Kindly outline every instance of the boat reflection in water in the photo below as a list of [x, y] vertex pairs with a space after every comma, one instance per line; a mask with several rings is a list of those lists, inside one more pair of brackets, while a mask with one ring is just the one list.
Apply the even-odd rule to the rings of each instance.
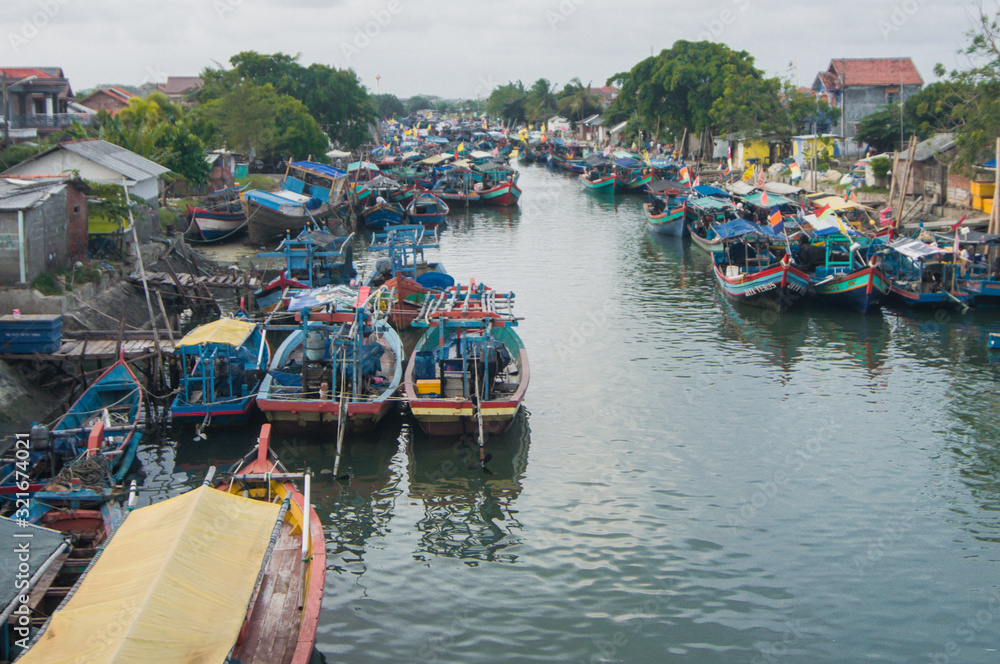
[[421, 500], [424, 505], [424, 516], [418, 523], [420, 550], [415, 557], [421, 560], [423, 553], [472, 561], [515, 563], [518, 555], [508, 550], [521, 542], [522, 525], [517, 519], [513, 503], [520, 494], [527, 464], [530, 430], [526, 412], [522, 408], [506, 433], [489, 437], [488, 448], [492, 455], [483, 468], [478, 465], [478, 448], [473, 438], [429, 437], [414, 426], [411, 430], [412, 441], [409, 450], [410, 497]]

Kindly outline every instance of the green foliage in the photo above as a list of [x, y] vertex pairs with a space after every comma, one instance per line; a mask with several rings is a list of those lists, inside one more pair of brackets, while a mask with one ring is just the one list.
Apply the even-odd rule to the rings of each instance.
[[161, 229], [165, 230], [174, 226], [175, 226], [178, 218], [178, 213], [174, 210], [165, 206], [159, 209], [159, 224]]
[[512, 124], [527, 121], [525, 104], [527, 99], [526, 91], [521, 81], [509, 82], [494, 89], [486, 101], [486, 110], [489, 115], [503, 118], [508, 124]]
[[434, 108], [434, 100], [427, 96], [421, 95], [417, 95], [407, 99], [405, 106], [406, 113], [412, 115], [419, 111]]
[[373, 97], [376, 106], [376, 110], [379, 117], [386, 118], [401, 117], [406, 115], [406, 109], [402, 102], [395, 95], [389, 94], [380, 94]]
[[526, 121], [533, 124], [539, 124], [556, 113], [558, 106], [558, 100], [555, 94], [553, 85], [546, 79], [540, 78], [525, 92], [524, 109]]
[[855, 139], [866, 143], [878, 151], [893, 151], [917, 132], [912, 122], [900, 108], [898, 102], [886, 106], [868, 115], [858, 123]]
[[104, 183], [98, 183], [90, 181], [85, 181], [92, 192], [91, 197], [88, 197], [88, 214], [97, 217], [109, 220], [119, 220], [123, 227], [127, 224], [130, 205], [133, 209], [133, 217], [137, 219], [138, 215], [134, 210], [139, 206], [145, 207], [145, 201], [130, 193], [127, 200], [122, 186], [118, 184]]
[[76, 125], [73, 130], [76, 138], [97, 137], [141, 155], [169, 169], [192, 184], [202, 184], [208, 181], [211, 169], [205, 159], [206, 152], [204, 144], [193, 132], [193, 128], [183, 107], [172, 103], [161, 92], [155, 92], [146, 98], [135, 97], [130, 100], [129, 105], [115, 117], [104, 111], [99, 111], [92, 125], [86, 128]]
[[5, 149], [0, 152], [0, 171], [6, 170], [23, 161], [51, 147], [46, 141], [41, 143], [30, 143], [10, 145]]
[[249, 189], [256, 189], [264, 191], [272, 191], [277, 190], [278, 186], [274, 179], [266, 175], [254, 173], [242, 178], [236, 179], [236, 184], [242, 187], [250, 185]]
[[874, 177], [878, 180], [883, 180], [887, 177], [892, 165], [892, 160], [885, 156], [880, 156], [872, 159], [868, 162], [871, 168]]
[[[352, 149], [369, 139], [371, 125], [378, 117], [375, 102], [362, 85], [352, 70], [342, 70], [322, 64], [314, 64], [304, 67], [298, 63], [298, 57], [281, 53], [267, 54], [245, 51], [231, 57], [232, 70], [207, 69], [201, 74], [205, 84], [198, 96], [202, 102], [219, 102], [233, 94], [249, 96], [258, 106], [254, 119], [259, 121], [261, 115], [272, 120], [267, 126], [256, 125], [246, 132], [262, 142], [253, 144], [260, 152], [266, 144], [269, 150], [289, 149], [307, 154], [313, 150], [315, 157], [326, 152], [326, 147], [315, 149], [316, 135], [309, 123], [301, 118], [283, 126], [274, 126], [275, 117], [267, 112], [267, 102], [261, 100], [261, 90], [269, 87], [272, 95], [292, 97], [302, 103], [304, 108], [330, 140]], [[268, 144], [270, 134], [276, 137], [278, 148]], [[218, 130], [232, 137], [232, 127]], [[223, 106], [227, 106], [235, 100], [231, 96]], [[295, 148], [286, 148], [294, 142]]]
[[735, 76], [734, 82], [747, 77], [761, 79], [763, 73], [755, 68], [753, 57], [744, 51], [734, 51], [725, 45], [711, 42], [689, 42], [681, 40], [676, 42], [671, 48], [641, 61], [628, 72], [619, 73], [609, 79], [607, 83], [619, 86], [621, 91], [605, 115], [606, 124], [612, 125], [636, 116], [649, 128], [661, 126], [677, 136], [681, 136], [685, 128], [692, 134], [712, 126], [711, 111], [715, 101], [724, 95], [728, 78]]
[[579, 78], [573, 78], [564, 88], [557, 101], [558, 110], [570, 120], [578, 121], [597, 113], [601, 110], [601, 96], [590, 92], [590, 85], [584, 86]]
[[60, 295], [64, 292], [62, 287], [53, 275], [47, 272], [39, 274], [31, 283], [30, 286], [42, 294], [48, 296]]

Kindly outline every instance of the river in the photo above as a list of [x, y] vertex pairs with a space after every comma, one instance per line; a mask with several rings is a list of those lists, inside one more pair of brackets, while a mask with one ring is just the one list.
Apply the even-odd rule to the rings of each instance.
[[[469, 452], [460, 445], [423, 436], [403, 414], [392, 416], [374, 435], [349, 437], [342, 466], [351, 479], [332, 479], [334, 441], [307, 436], [279, 438], [275, 446], [287, 465], [314, 469], [313, 499], [328, 536], [329, 568], [317, 646], [329, 662], [721, 662], [997, 662], [1000, 644], [998, 391], [997, 368], [985, 346], [988, 331], [1000, 329], [1000, 312], [911, 316], [888, 309], [871, 316], [804, 308], [779, 315], [733, 308], [717, 292], [708, 258], [687, 241], [648, 234], [638, 198], [586, 193], [572, 175], [526, 166], [520, 211], [466, 210], [450, 216], [437, 254], [453, 275], [514, 292], [532, 372], [523, 415], [506, 435], [490, 439], [490, 473], [468, 468]], [[172, 431], [170, 441], [141, 449], [147, 502], [197, 484], [207, 464], [232, 461], [250, 446], [256, 431], [210, 433], [208, 441], [192, 442], [190, 432]]]

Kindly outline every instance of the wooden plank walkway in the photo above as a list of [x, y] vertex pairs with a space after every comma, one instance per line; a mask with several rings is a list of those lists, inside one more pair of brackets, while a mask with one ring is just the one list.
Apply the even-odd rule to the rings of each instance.
[[[117, 360], [117, 339], [88, 339], [86, 340], [64, 340], [59, 349], [51, 353], [33, 354], [0, 354], [0, 359], [19, 359], [24, 360], [37, 359], [53, 361], [79, 361], [85, 352], [84, 359], [101, 360]], [[122, 346], [126, 359], [133, 359], [151, 354], [156, 352], [156, 342], [150, 339], [124, 340]], [[167, 339], [160, 339], [160, 350], [165, 353], [173, 352], [173, 344]]]
[[[246, 277], [242, 274], [238, 273], [216, 276], [199, 276], [195, 277], [187, 273], [178, 273], [177, 280], [182, 287], [189, 287], [201, 284], [211, 288], [241, 288], [245, 285], [254, 290], [258, 289], [260, 285], [259, 280], [255, 277]], [[146, 273], [146, 282], [153, 286], [177, 286], [169, 273], [163, 272]], [[142, 285], [142, 281], [137, 274], [131, 274], [129, 280], [133, 283]]]

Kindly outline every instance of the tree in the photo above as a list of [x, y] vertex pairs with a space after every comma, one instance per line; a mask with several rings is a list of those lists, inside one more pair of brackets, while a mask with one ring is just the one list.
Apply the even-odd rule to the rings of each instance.
[[[966, 33], [969, 43], [962, 52], [969, 58], [971, 64], [967, 69], [950, 71], [950, 80], [954, 87], [945, 91], [938, 103], [931, 105], [929, 111], [943, 113], [948, 125], [953, 126], [958, 150], [956, 164], [960, 166], [975, 166], [989, 160], [994, 154], [996, 137], [1000, 136], [1000, 24], [997, 17], [989, 15], [981, 4], [975, 28]], [[945, 74], [944, 66], [938, 64], [934, 71], [939, 77]], [[916, 107], [918, 112], [925, 107]]]
[[524, 102], [525, 117], [528, 122], [538, 124], [557, 112], [557, 100], [554, 90], [554, 86], [546, 79], [540, 78], [527, 90]]
[[519, 79], [516, 83], [512, 82], [499, 86], [492, 91], [486, 102], [486, 110], [489, 115], [502, 118], [510, 124], [526, 121], [525, 105], [527, 100], [527, 94], [521, 81]]
[[731, 76], [761, 79], [764, 75], [754, 67], [754, 58], [744, 51], [734, 51], [725, 45], [707, 41], [697, 42], [677, 41], [671, 48], [641, 61], [628, 72], [619, 73], [609, 79], [607, 83], [621, 88], [619, 94], [606, 113], [607, 123], [612, 124], [637, 116], [647, 127], [662, 127], [679, 137], [686, 128], [690, 134], [712, 127], [711, 110], [716, 100], [723, 96], [727, 78]]
[[378, 117], [375, 102], [360, 83], [354, 70], [343, 70], [321, 64], [313, 64], [304, 68], [298, 61], [299, 55], [292, 56], [284, 53], [261, 54], [251, 50], [233, 55], [229, 60], [234, 69], [224, 71], [207, 69], [202, 75], [205, 84], [199, 95], [199, 101], [209, 102], [229, 94], [244, 80], [258, 86], [270, 85], [275, 93], [292, 97], [303, 103], [309, 113], [319, 123], [330, 139], [352, 149], [369, 139], [371, 126]]
[[390, 118], [398, 116], [404, 116], [406, 113], [406, 109], [402, 102], [395, 95], [389, 94], [380, 94], [373, 97], [378, 116], [384, 118]]
[[916, 134], [915, 128], [897, 102], [885, 106], [863, 118], [858, 124], [855, 136], [855, 140], [866, 143], [876, 150], [881, 152], [901, 149], [910, 136]]
[[434, 104], [434, 100], [427, 96], [421, 95], [417, 95], [407, 99], [406, 104], [406, 112], [411, 115], [418, 111], [432, 108]]
[[560, 112], [566, 115], [569, 120], [578, 121], [601, 111], [601, 96], [590, 92], [590, 85], [584, 86], [578, 77], [572, 79], [564, 88], [558, 100], [557, 105]]
[[155, 92], [145, 98], [133, 97], [126, 108], [115, 117], [101, 110], [90, 127], [80, 127], [75, 130], [77, 138], [96, 137], [125, 148], [170, 169], [173, 173], [193, 184], [202, 184], [208, 181], [210, 174], [210, 167], [205, 159], [206, 151], [204, 144], [195, 133], [187, 113], [182, 106], [172, 103], [161, 92]]

